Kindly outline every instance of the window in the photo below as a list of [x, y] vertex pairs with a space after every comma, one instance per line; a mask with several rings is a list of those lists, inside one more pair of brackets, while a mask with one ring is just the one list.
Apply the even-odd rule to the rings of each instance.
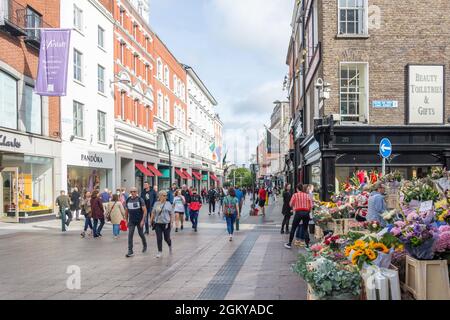
[[163, 107], [164, 109], [163, 102], [163, 97], [161, 92], [158, 92], [158, 99], [157, 104], [158, 102], [157, 111], [157, 116], [161, 119], [162, 119], [163, 113]]
[[42, 134], [42, 108], [41, 97], [33, 92], [33, 87], [26, 85], [25, 88], [25, 124], [26, 132], [37, 134]]
[[98, 66], [98, 91], [102, 93], [106, 92], [105, 91], [104, 82], [105, 71], [105, 68], [99, 65]]
[[76, 137], [83, 138], [84, 136], [84, 105], [78, 102], [74, 101], [73, 104], [73, 135]]
[[0, 126], [3, 127], [13, 129], [17, 129], [17, 81], [16, 79], [1, 71], [0, 72], [0, 115], [1, 113], [0, 122]]
[[167, 87], [169, 87], [169, 82], [170, 78], [169, 80], [170, 74], [169, 69], [166, 65], [164, 68], [164, 82]]
[[120, 8], [120, 22], [121, 26], [124, 26], [124, 19], [125, 9], [121, 7]]
[[124, 63], [124, 50], [125, 44], [126, 43], [122, 42], [120, 44], [120, 61], [123, 66]]
[[121, 91], [121, 118], [124, 122], [125, 120], [125, 92], [123, 91]]
[[104, 48], [104, 34], [105, 32], [103, 28], [99, 26], [98, 27], [98, 46], [102, 48]]
[[366, 76], [367, 74], [367, 64], [342, 63], [340, 67], [340, 104], [341, 120], [344, 121], [360, 122], [365, 120], [364, 117], [367, 105], [367, 91], [368, 89]]
[[82, 32], [83, 30], [83, 12], [80, 8], [75, 5], [74, 4], [73, 15], [73, 24], [75, 29]]
[[158, 59], [157, 62], [157, 77], [161, 82], [163, 79], [163, 67], [161, 59]]
[[146, 83], [149, 83], [150, 78], [149, 75], [149, 69], [150, 71], [149, 65], [147, 62], [145, 65], [145, 79]]
[[177, 84], [178, 84], [177, 80], [177, 76], [175, 74], [173, 77], [173, 91], [175, 94], [176, 96], [177, 94]]
[[83, 60], [82, 62], [83, 55], [82, 53], [75, 49], [74, 50], [74, 79], [80, 82], [84, 81], [83, 80], [82, 73], [82, 66]]
[[185, 102], [185, 97], [186, 99], [185, 94], [185, 86], [183, 83], [181, 86], [181, 100]]
[[339, 0], [339, 34], [358, 35], [364, 35], [368, 33], [367, 28], [367, 20], [366, 16], [368, 11], [367, 9], [368, 5], [367, 0]]
[[169, 120], [169, 114], [170, 102], [168, 97], [166, 95], [164, 102], [164, 120], [168, 122]]
[[139, 124], [138, 119], [138, 100], [136, 100], [138, 99], [134, 100], [134, 122], [137, 126]]
[[27, 9], [26, 25], [29, 30], [27, 30], [27, 35], [28, 39], [30, 39], [35, 40], [40, 42], [40, 30], [35, 28], [40, 28], [42, 24], [42, 16], [30, 7], [27, 7], [26, 11]]
[[181, 82], [179, 79], [177, 82], [177, 94], [180, 98], [181, 96]]
[[135, 74], [137, 74], [137, 70], [138, 58], [138, 54], [136, 53], [134, 53], [133, 58], [133, 70]]
[[98, 142], [106, 143], [106, 113], [101, 111], [97, 111], [97, 123], [98, 131], [97, 136]]

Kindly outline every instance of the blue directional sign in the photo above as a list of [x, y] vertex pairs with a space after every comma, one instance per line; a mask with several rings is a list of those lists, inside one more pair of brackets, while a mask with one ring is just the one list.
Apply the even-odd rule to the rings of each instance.
[[392, 145], [391, 141], [388, 138], [384, 138], [380, 143], [379, 149], [380, 153], [383, 158], [387, 158], [391, 156], [392, 152]]

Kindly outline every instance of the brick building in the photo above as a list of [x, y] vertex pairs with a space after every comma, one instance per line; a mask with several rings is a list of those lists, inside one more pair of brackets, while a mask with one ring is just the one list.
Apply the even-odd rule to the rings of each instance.
[[328, 197], [358, 169], [381, 171], [381, 158], [378, 152], [379, 141], [384, 137], [389, 137], [393, 145], [393, 153], [388, 162], [388, 170], [400, 170], [405, 177], [423, 176], [433, 166], [450, 166], [450, 91], [447, 87], [450, 79], [449, 61], [450, 55], [450, 40], [442, 31], [450, 29], [450, 17], [446, 14], [450, 9], [450, 3], [444, 0], [434, 1], [432, 5], [419, 0], [407, 1], [367, 0], [354, 1], [342, 0], [309, 0], [297, 2], [292, 19], [292, 35], [288, 53], [290, 102], [294, 121], [292, 135], [295, 141], [294, 164], [296, 181], [316, 184], [324, 198]]
[[2, 0], [0, 4], [0, 167], [0, 220], [22, 222], [45, 218], [53, 213], [54, 198], [61, 179], [60, 166], [61, 149], [60, 144], [61, 131], [60, 126], [60, 98], [42, 97], [34, 93], [35, 81], [37, 74], [41, 27], [59, 28], [59, 0]]

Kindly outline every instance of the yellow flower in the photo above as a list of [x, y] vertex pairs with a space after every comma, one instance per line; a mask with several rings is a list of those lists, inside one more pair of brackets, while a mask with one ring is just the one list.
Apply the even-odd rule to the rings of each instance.
[[349, 256], [351, 251], [353, 250], [353, 246], [349, 246], [345, 248], [345, 256], [347, 257]]
[[366, 242], [365, 242], [362, 240], [356, 240], [354, 244], [355, 247], [362, 249], [366, 247]]
[[364, 255], [364, 251], [362, 250], [359, 250], [355, 251], [352, 257], [352, 263], [353, 265], [357, 265], [358, 261], [358, 259], [363, 253]]
[[377, 256], [373, 250], [369, 249], [365, 249], [365, 254], [371, 261], [375, 260]]
[[389, 249], [382, 243], [374, 243], [373, 248], [374, 249], [381, 251], [384, 253], [388, 253], [389, 251]]
[[405, 245], [401, 244], [397, 246], [396, 250], [397, 252], [401, 252], [404, 251], [404, 246]]

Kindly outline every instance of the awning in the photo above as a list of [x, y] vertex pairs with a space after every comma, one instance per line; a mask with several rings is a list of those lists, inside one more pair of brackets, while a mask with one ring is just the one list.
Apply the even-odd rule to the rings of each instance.
[[147, 166], [150, 171], [153, 172], [154, 175], [158, 177], [160, 177], [164, 175], [157, 169], [152, 165], [148, 164]]
[[191, 180], [193, 180], [193, 178], [188, 172], [186, 169], [183, 169], [183, 173], [185, 174], [186, 178], [186, 179]]
[[142, 163], [135, 163], [136, 168], [142, 173], [146, 176], [148, 176], [153, 177], [154, 175], [153, 173], [146, 168], [145, 167]]
[[184, 172], [179, 169], [175, 169], [176, 174], [182, 179], [187, 179], [186, 174], [185, 176]]
[[214, 174], [210, 173], [210, 175], [211, 179], [212, 179], [216, 182], [220, 182], [220, 181]]
[[192, 171], [192, 175], [198, 180], [201, 181], [202, 179], [202, 177], [200, 173], [195, 171]]

